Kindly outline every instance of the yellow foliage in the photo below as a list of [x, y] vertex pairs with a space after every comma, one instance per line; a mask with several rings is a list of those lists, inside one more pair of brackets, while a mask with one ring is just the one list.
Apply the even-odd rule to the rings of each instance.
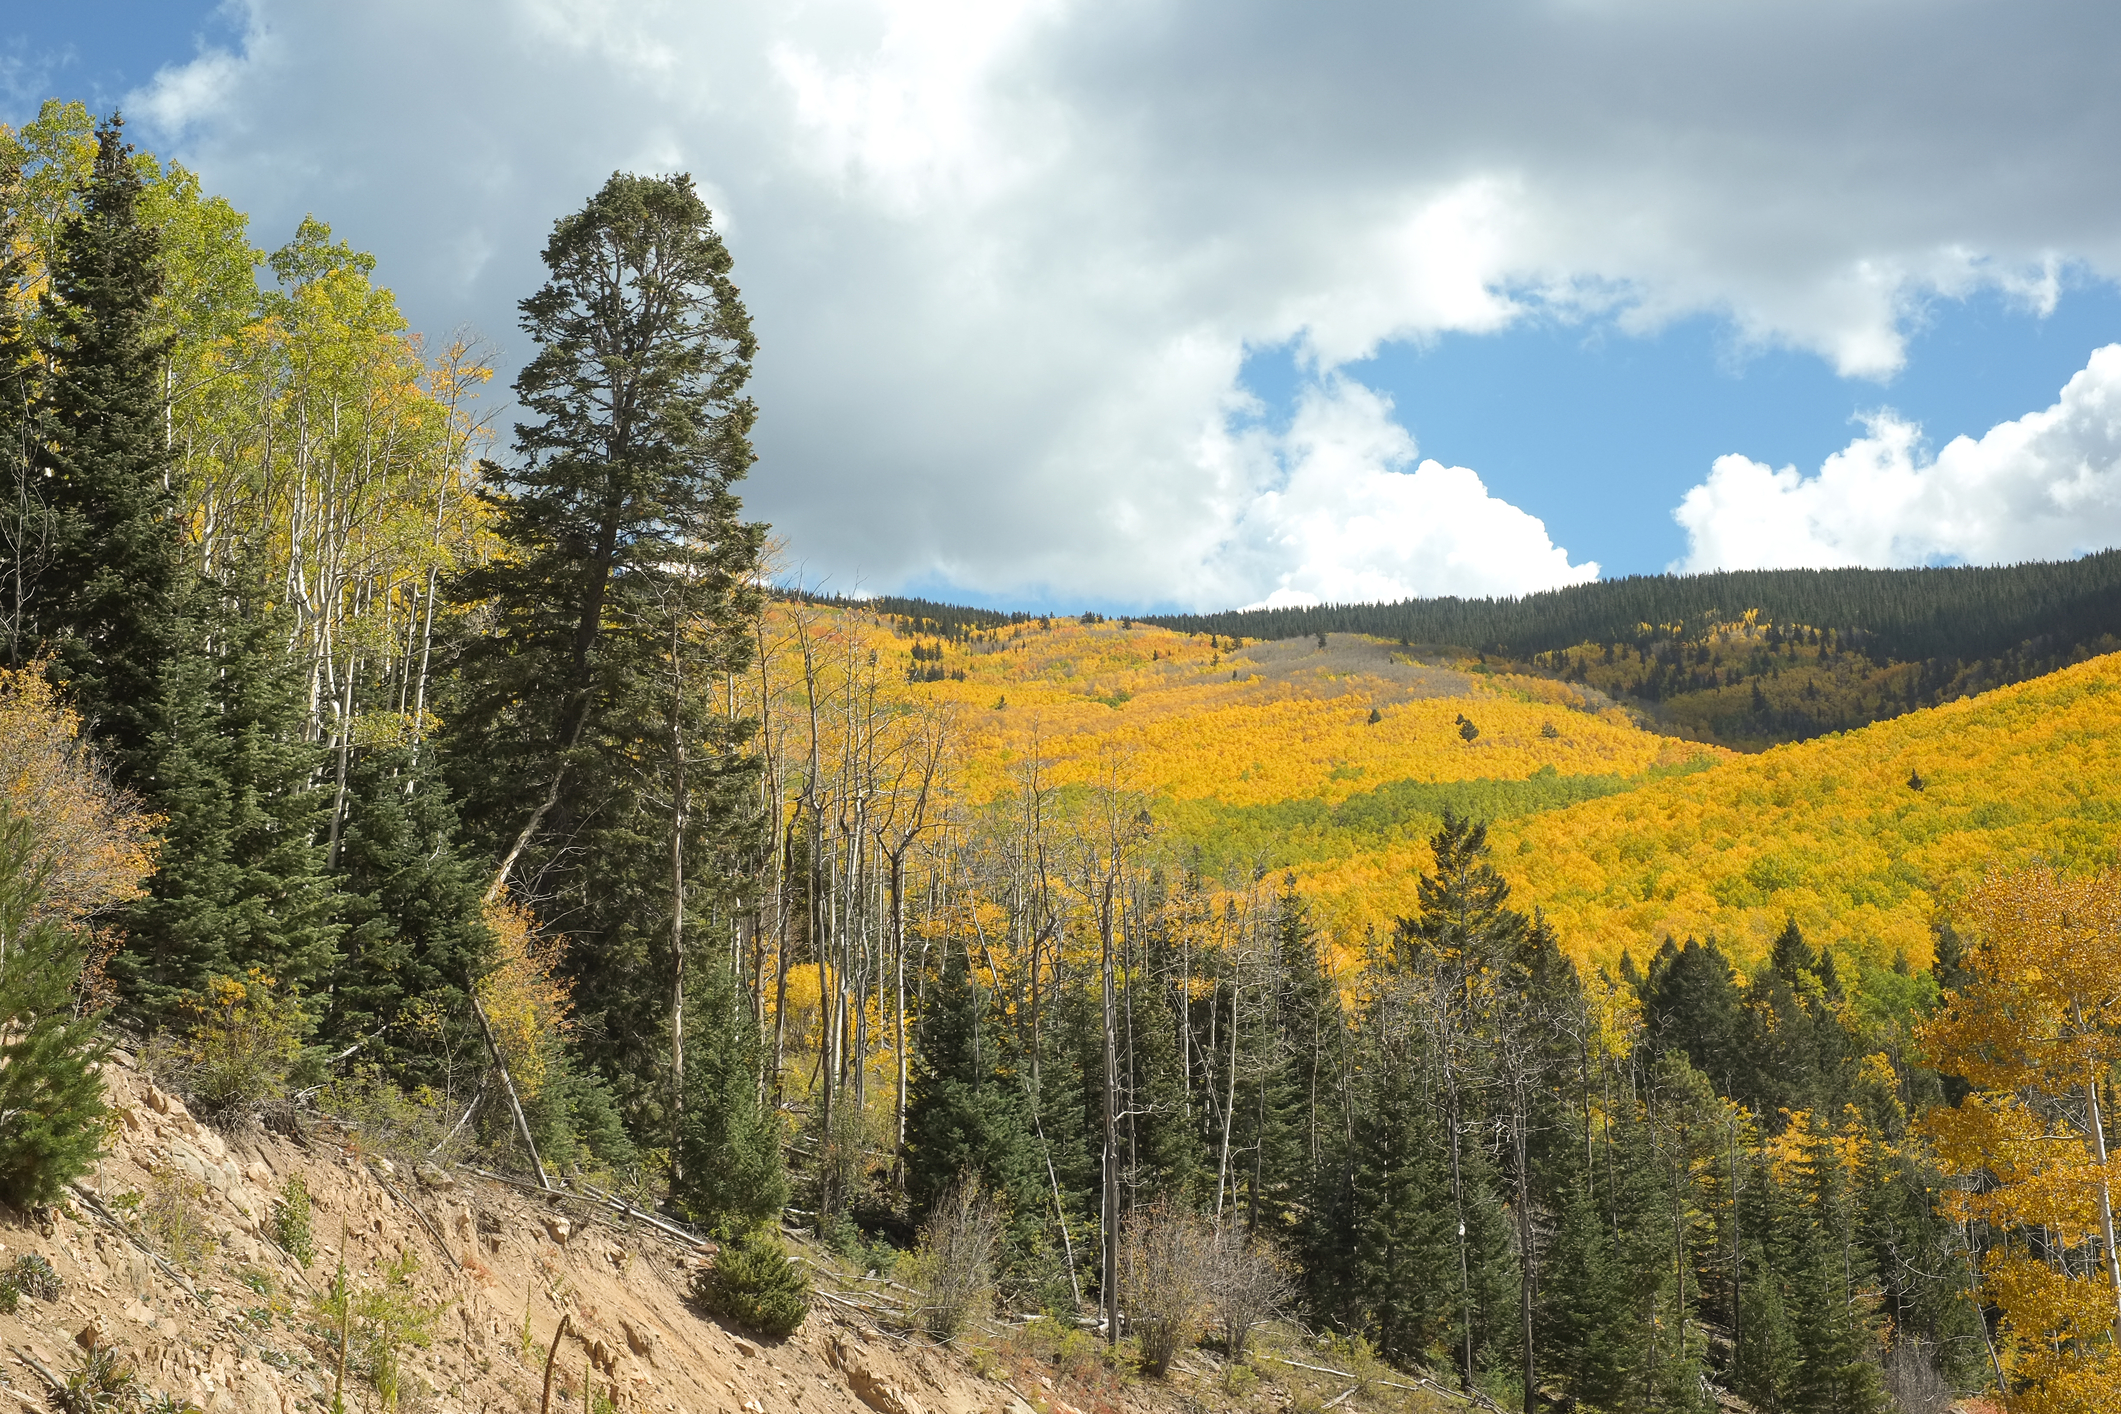
[[564, 938], [540, 938], [530, 911], [505, 895], [486, 904], [485, 919], [495, 939], [493, 968], [477, 983], [480, 1003], [520, 1096], [527, 1101], [539, 1094], [571, 1024], [571, 993], [558, 971], [566, 947]]
[[[2013, 874], [1992, 873], [1968, 900], [1967, 919], [1978, 932], [1970, 984], [1953, 994], [1945, 1011], [1923, 1026], [1921, 1037], [1939, 1069], [1965, 1078], [1975, 1089], [1957, 1107], [1934, 1109], [1922, 1122], [1943, 1170], [1974, 1181], [1945, 1195], [1944, 1211], [1956, 1219], [1984, 1222], [2006, 1238], [1983, 1268], [1986, 1294], [2006, 1315], [2004, 1354], [2007, 1371], [2029, 1387], [2023, 1408], [2044, 1410], [2111, 1409], [2121, 1397], [2121, 1365], [2111, 1345], [2118, 1314], [2111, 1259], [2102, 1251], [2113, 1230], [2113, 1166], [2102, 1155], [2102, 1130], [2111, 1126], [2111, 1076], [2121, 1056], [2121, 876], [2065, 876], [2043, 862]], [[2035, 1234], [2049, 1261], [2037, 1260], [2008, 1237]], [[2049, 1264], [2073, 1248], [2073, 1260]]]
[[[1974, 888], [1993, 863], [2019, 864], [2041, 856], [2076, 865], [2105, 864], [2114, 850], [2112, 802], [2121, 792], [2121, 655], [2097, 659], [2036, 680], [1850, 732], [1725, 760], [1707, 771], [1656, 781], [1626, 793], [1495, 825], [1491, 834], [1520, 904], [1541, 906], [1578, 962], [1612, 963], [1625, 948], [1641, 957], [1662, 938], [1714, 935], [1740, 968], [1754, 965], [1792, 916], [1810, 940], [1874, 966], [1889, 965], [1897, 951], [1919, 968], [1931, 961], [1932, 925], [1945, 907]], [[1375, 853], [1304, 871], [1304, 887], [1339, 932], [1352, 937], [1412, 909], [1415, 872], [1426, 863], [1425, 851], [1412, 847]]]
[[78, 928], [108, 908], [140, 896], [143, 881], [153, 867], [157, 819], [142, 812], [103, 777], [82, 739], [78, 716], [59, 701], [45, 677], [45, 664], [40, 661], [18, 670], [0, 669], [0, 798], [12, 814], [31, 820], [49, 874], [38, 916]]

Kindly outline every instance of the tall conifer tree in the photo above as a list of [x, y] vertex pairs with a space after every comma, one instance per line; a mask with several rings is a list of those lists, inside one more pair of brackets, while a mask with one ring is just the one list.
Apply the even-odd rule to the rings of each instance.
[[165, 342], [152, 329], [153, 304], [160, 287], [160, 242], [141, 212], [143, 185], [119, 116], [98, 125], [96, 158], [77, 211], [62, 228], [42, 305], [49, 333], [44, 351], [50, 372], [44, 427], [48, 474], [41, 479], [51, 515], [52, 548], [40, 579], [32, 623], [57, 653], [56, 667], [92, 730], [109, 752], [121, 784], [151, 792], [160, 674], [177, 641], [180, 540], [167, 473], [169, 458], [159, 371]]
[[452, 721], [454, 774], [468, 827], [492, 857], [497, 879], [532, 900], [542, 921], [564, 927], [581, 1044], [626, 1105], [637, 1131], [658, 1130], [675, 1100], [671, 1028], [687, 950], [698, 945], [747, 823], [748, 722], [717, 713], [700, 683], [744, 668], [759, 600], [749, 581], [763, 529], [743, 522], [734, 484], [748, 472], [754, 406], [743, 393], [755, 344], [725, 248], [689, 177], [614, 175], [582, 210], [557, 222], [543, 254], [551, 278], [521, 306], [523, 327], [539, 350], [514, 385], [529, 418], [516, 426], [517, 466], [489, 469], [495, 533], [509, 550], [458, 585], [483, 632], [466, 645]]

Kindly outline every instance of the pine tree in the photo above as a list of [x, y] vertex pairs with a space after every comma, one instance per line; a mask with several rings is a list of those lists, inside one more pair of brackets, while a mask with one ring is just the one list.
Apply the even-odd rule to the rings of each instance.
[[328, 796], [314, 785], [321, 749], [301, 739], [304, 684], [283, 651], [285, 627], [254, 587], [246, 596], [203, 584], [193, 592], [187, 620], [198, 625], [200, 647], [163, 663], [154, 698], [157, 709], [150, 746], [157, 762], [150, 801], [166, 820], [163, 845], [146, 897], [127, 907], [120, 923], [127, 943], [111, 967], [129, 1011], [149, 1023], [167, 1020], [184, 998], [199, 995], [212, 976], [239, 976], [256, 967], [295, 991], [318, 991], [329, 981], [336, 957], [338, 899], [319, 842]]
[[1735, 974], [1712, 937], [1705, 945], [1690, 937], [1682, 948], [1667, 939], [1653, 959], [1638, 994], [1643, 1004], [1646, 1038], [1654, 1051], [1679, 1048], [1697, 1069], [1712, 1079], [1724, 1092], [1753, 1101], [1758, 1091], [1755, 1041]]
[[55, 670], [110, 756], [119, 783], [154, 796], [156, 713], [164, 668], [177, 651], [180, 537], [169, 480], [159, 363], [165, 347], [152, 331], [153, 304], [160, 287], [159, 241], [140, 210], [143, 184], [116, 114], [97, 129], [98, 151], [77, 212], [62, 228], [42, 305], [49, 332], [44, 353], [51, 375], [41, 428], [46, 444], [44, 490], [51, 517], [52, 546], [36, 589], [30, 621], [56, 652]]
[[1381, 1046], [1372, 1052], [1356, 1117], [1349, 1173], [1348, 1221], [1333, 1256], [1332, 1279], [1314, 1284], [1314, 1295], [1344, 1328], [1367, 1332], [1387, 1358], [1422, 1361], [1445, 1349], [1470, 1292], [1464, 1289], [1444, 1141], [1415, 1057], [1398, 1048]]
[[355, 749], [349, 768], [345, 819], [338, 845], [337, 878], [342, 934], [320, 1038], [340, 1048], [365, 1041], [364, 1054], [404, 1081], [432, 1083], [443, 1078], [428, 1071], [435, 1048], [417, 1033], [426, 1027], [469, 1024], [468, 988], [486, 969], [493, 943], [480, 906], [485, 878], [458, 845], [456, 811], [442, 782], [418, 771], [413, 748], [403, 744]]
[[952, 948], [930, 990], [922, 1016], [907, 1116], [908, 1192], [916, 1225], [958, 1177], [971, 1174], [1007, 1209], [1009, 1241], [1019, 1261], [1038, 1249], [1049, 1209], [1043, 1172], [1024, 1091], [1016, 1079], [1008, 1026], [994, 997], [979, 985], [961, 948]]
[[1550, 1372], [1570, 1398], [1596, 1408], [1618, 1408], [1626, 1397], [1635, 1320], [1629, 1299], [1632, 1286], [1614, 1250], [1614, 1235], [1586, 1173], [1576, 1144], [1556, 1146], [1557, 1163], [1543, 1176], [1559, 1200], [1554, 1233], [1543, 1257], [1540, 1292], [1541, 1316], [1538, 1337]]
[[39, 865], [40, 847], [31, 822], [0, 804], [0, 1197], [20, 1211], [55, 1199], [99, 1158], [103, 1140], [104, 1092], [99, 1070], [107, 1045], [100, 1032], [100, 1015], [79, 1013], [72, 994], [86, 956], [80, 938], [41, 913], [47, 864]]
[[541, 917], [564, 920], [573, 993], [585, 1051], [641, 1132], [661, 1129], [673, 1098], [671, 1024], [687, 956], [704, 942], [696, 921], [731, 887], [732, 860], [754, 822], [746, 721], [717, 712], [704, 685], [747, 664], [759, 598], [749, 579], [764, 532], [742, 521], [733, 485], [748, 471], [754, 406], [742, 395], [755, 345], [726, 250], [689, 178], [614, 175], [582, 210], [557, 222], [543, 254], [551, 278], [521, 306], [523, 327], [538, 348], [514, 386], [529, 419], [516, 427], [518, 466], [489, 468], [494, 533], [507, 550], [456, 586], [484, 631], [465, 645], [450, 721], [452, 773], [468, 832], [490, 854], [498, 881], [532, 879]]
[[709, 967], [696, 996], [688, 1002], [688, 1014], [699, 1020], [691, 1048], [695, 1058], [686, 1069], [687, 1100], [680, 1137], [675, 1197], [692, 1218], [731, 1233], [776, 1220], [789, 1195], [777, 1117], [758, 1103], [761, 1043], [736, 979], [725, 963]]

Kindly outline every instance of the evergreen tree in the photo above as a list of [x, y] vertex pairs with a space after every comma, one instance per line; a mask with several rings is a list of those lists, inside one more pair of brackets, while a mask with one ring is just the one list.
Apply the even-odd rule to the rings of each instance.
[[1314, 1275], [1313, 1298], [1345, 1328], [1366, 1332], [1387, 1358], [1418, 1361], [1450, 1356], [1451, 1333], [1470, 1294], [1462, 1278], [1445, 1145], [1416, 1056], [1382, 1045], [1370, 1055], [1356, 1121], [1349, 1173], [1346, 1226], [1336, 1234], [1328, 1267]]
[[150, 801], [165, 816], [164, 840], [146, 897], [127, 907], [120, 923], [127, 943], [111, 968], [130, 1012], [151, 1023], [168, 1020], [185, 997], [201, 995], [209, 978], [260, 969], [291, 989], [315, 992], [329, 982], [336, 957], [338, 900], [318, 841], [329, 797], [315, 785], [321, 748], [302, 740], [303, 682], [284, 652], [285, 626], [255, 588], [243, 596], [201, 584], [191, 597], [201, 645], [163, 663], [154, 700], [158, 709], [150, 745], [157, 762]]
[[515, 428], [519, 465], [489, 468], [494, 534], [507, 549], [456, 586], [484, 631], [465, 644], [452, 722], [451, 764], [468, 831], [489, 854], [500, 879], [530, 881], [541, 918], [564, 919], [575, 1008], [586, 1054], [618, 1093], [634, 1126], [660, 1127], [670, 1105], [672, 1002], [710, 902], [728, 900], [732, 860], [753, 824], [747, 721], [718, 713], [704, 684], [745, 667], [760, 599], [749, 581], [763, 529], [743, 522], [733, 484], [748, 472], [753, 405], [742, 395], [755, 345], [726, 251], [689, 177], [647, 178], [616, 173], [582, 210], [557, 222], [543, 254], [551, 278], [521, 306], [523, 327], [538, 349], [514, 386], [529, 419]]
[[1203, 1156], [1200, 1133], [1189, 1110], [1177, 1042], [1175, 1002], [1153, 977], [1132, 978], [1125, 993], [1127, 1037], [1126, 1062], [1128, 1171], [1123, 1182], [1130, 1194], [1195, 1196], [1202, 1183]]
[[788, 1200], [789, 1185], [782, 1159], [778, 1118], [759, 1104], [760, 1040], [735, 977], [723, 963], [703, 970], [707, 975], [688, 1005], [688, 1014], [699, 1020], [685, 1077], [687, 1094], [674, 1189], [678, 1201], [693, 1219], [732, 1233], [775, 1220]]
[[1007, 1024], [994, 997], [980, 986], [962, 949], [952, 948], [931, 988], [920, 1022], [919, 1044], [910, 1087], [907, 1122], [908, 1190], [915, 1224], [925, 1221], [930, 1209], [959, 1176], [972, 1175], [1007, 1209], [1010, 1244], [1019, 1261], [1039, 1248], [1048, 1204], [1044, 1173], [1023, 1088], [1017, 1080]]
[[344, 928], [320, 1038], [340, 1048], [366, 1041], [365, 1054], [408, 1083], [439, 1080], [427, 1071], [434, 1050], [415, 1032], [427, 1027], [463, 1022], [469, 1017], [468, 988], [486, 969], [493, 943], [480, 906], [485, 878], [458, 846], [456, 811], [442, 782], [417, 770], [412, 747], [403, 744], [355, 749], [349, 768], [346, 811], [338, 848], [339, 919]]
[[1682, 949], [1667, 939], [1653, 959], [1638, 993], [1643, 1004], [1646, 1039], [1654, 1051], [1676, 1048], [1726, 1093], [1752, 1098], [1757, 1093], [1755, 1040], [1735, 975], [1712, 937], [1705, 945], [1689, 937]]
[[1632, 1287], [1615, 1251], [1614, 1233], [1596, 1196], [1575, 1143], [1555, 1147], [1555, 1159], [1543, 1177], [1557, 1196], [1555, 1231], [1543, 1257], [1540, 1292], [1541, 1315], [1538, 1336], [1549, 1371], [1570, 1399], [1600, 1409], [1619, 1408], [1627, 1395], [1636, 1316], [1629, 1299]]
[[1792, 919], [1772, 943], [1768, 965], [1751, 981], [1745, 997], [1750, 1019], [1749, 1047], [1756, 1058], [1753, 1092], [1738, 1097], [1757, 1113], [1771, 1120], [1785, 1110], [1837, 1114], [1850, 1093], [1851, 1040], [1833, 1006], [1840, 988], [1829, 959], [1822, 959], [1805, 940]]
[[46, 441], [44, 490], [51, 517], [51, 547], [31, 606], [34, 628], [56, 651], [55, 670], [110, 756], [119, 783], [154, 797], [156, 715], [164, 670], [177, 652], [180, 536], [169, 484], [160, 366], [165, 343], [152, 332], [153, 304], [160, 287], [160, 242], [141, 212], [143, 183], [117, 115], [97, 127], [97, 156], [76, 212], [61, 229], [42, 306], [49, 333], [43, 354], [51, 373], [41, 432]]
[[0, 802], [0, 1198], [19, 1210], [53, 1201], [101, 1156], [105, 1094], [98, 1070], [107, 1047], [96, 1014], [79, 1015], [73, 994], [86, 954], [80, 938], [42, 913], [49, 866], [31, 821]]

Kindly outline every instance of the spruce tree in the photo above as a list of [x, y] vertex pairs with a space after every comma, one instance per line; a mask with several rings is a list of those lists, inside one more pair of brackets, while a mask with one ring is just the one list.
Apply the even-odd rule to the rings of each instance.
[[907, 1166], [911, 1216], [918, 1225], [956, 1179], [970, 1174], [1004, 1206], [1012, 1258], [1021, 1263], [1039, 1248], [1049, 1209], [1042, 1165], [1024, 1092], [1017, 1079], [1009, 1029], [995, 998], [979, 985], [962, 948], [952, 948], [931, 988], [921, 1017], [915, 1068], [911, 1077], [907, 1122]]
[[302, 739], [303, 682], [283, 650], [286, 627], [260, 590], [235, 571], [228, 590], [201, 583], [188, 597], [186, 620], [197, 626], [198, 646], [163, 663], [157, 684], [151, 746], [157, 764], [150, 801], [165, 818], [164, 840], [146, 897], [128, 906], [119, 922], [127, 943], [111, 967], [129, 1012], [151, 1024], [170, 1020], [186, 998], [199, 996], [209, 979], [259, 969], [287, 988], [314, 993], [329, 983], [336, 957], [338, 899], [318, 840], [328, 797], [315, 783], [321, 748]]
[[319, 1038], [338, 1048], [364, 1043], [364, 1055], [407, 1082], [437, 1083], [445, 1078], [431, 1070], [438, 1048], [419, 1031], [435, 1026], [469, 1026], [468, 988], [486, 969], [493, 943], [481, 907], [485, 875], [458, 845], [456, 810], [442, 781], [420, 772], [409, 744], [355, 748], [349, 768], [345, 821], [339, 842], [336, 877], [342, 933]]
[[543, 254], [551, 278], [519, 308], [536, 352], [514, 385], [527, 419], [516, 426], [517, 465], [488, 468], [493, 532], [506, 550], [455, 586], [482, 632], [464, 644], [449, 721], [451, 768], [467, 827], [501, 882], [522, 883], [543, 922], [558, 922], [570, 939], [567, 963], [584, 1052], [619, 1095], [637, 1132], [661, 1130], [672, 1102], [671, 1006], [690, 954], [711, 942], [699, 924], [717, 902], [727, 915], [732, 865], [754, 823], [747, 722], [718, 712], [705, 685], [746, 666], [759, 599], [750, 582], [763, 528], [745, 523], [733, 487], [750, 466], [753, 404], [742, 394], [755, 344], [723, 244], [689, 177], [613, 176], [582, 210], [557, 221]]
[[101, 1156], [105, 1108], [99, 1066], [108, 1047], [100, 1032], [100, 1015], [79, 1013], [73, 991], [86, 957], [81, 937], [42, 914], [49, 864], [31, 821], [0, 804], [0, 1198], [21, 1211], [54, 1200]]
[[761, 1044], [738, 982], [725, 962], [716, 961], [688, 1002], [687, 1013], [697, 1019], [692, 1061], [686, 1071], [687, 1101], [680, 1135], [674, 1197], [693, 1219], [730, 1233], [775, 1221], [789, 1197], [789, 1183], [783, 1166], [778, 1118], [758, 1102]]
[[1398, 1047], [1380, 1046], [1374, 1053], [1356, 1116], [1349, 1174], [1349, 1219], [1334, 1259], [1334, 1280], [1314, 1287], [1314, 1297], [1347, 1329], [1366, 1332], [1387, 1358], [1420, 1361], [1451, 1344], [1450, 1333], [1471, 1293], [1462, 1277], [1444, 1140], [1415, 1056]]
[[110, 758], [119, 783], [154, 797], [156, 715], [164, 668], [177, 653], [180, 538], [169, 482], [160, 367], [166, 343], [152, 332], [153, 304], [160, 287], [160, 242], [141, 212], [143, 182], [115, 114], [97, 129], [97, 154], [78, 209], [61, 229], [43, 302], [49, 382], [40, 430], [45, 446], [43, 489], [49, 510], [51, 543], [30, 608], [29, 620], [55, 653], [55, 670]]
[[1558, 1171], [1544, 1175], [1558, 1201], [1554, 1234], [1542, 1258], [1539, 1340], [1550, 1373], [1573, 1400], [1596, 1408], [1619, 1408], [1627, 1394], [1634, 1316], [1629, 1299], [1632, 1285], [1614, 1250], [1615, 1236], [1591, 1186], [1576, 1144], [1557, 1145]]

